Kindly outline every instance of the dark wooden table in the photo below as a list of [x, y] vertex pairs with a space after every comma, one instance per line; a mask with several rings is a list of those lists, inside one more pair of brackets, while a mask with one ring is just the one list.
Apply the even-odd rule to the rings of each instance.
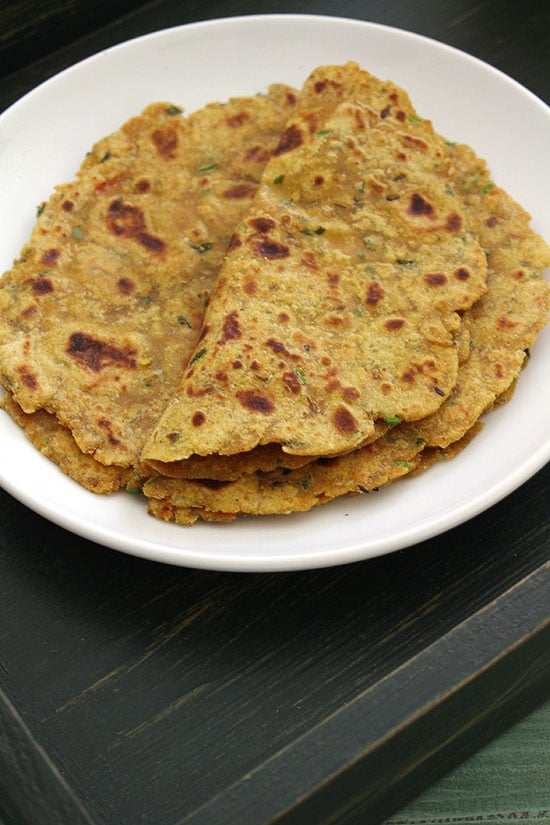
[[[549, 634], [549, 470], [548, 466], [506, 499], [473, 520], [419, 546], [363, 563], [312, 572], [269, 574], [227, 574], [171, 568], [104, 549], [52, 525], [0, 490], [0, 819], [7, 825], [274, 825], [352, 825], [376, 825], [449, 769], [548, 697], [550, 683]], [[550, 7], [536, 0], [511, 5], [500, 2], [376, 0], [284, 4], [259, 0], [257, 4], [216, 0], [206, 7], [195, 0], [142, 3], [27, 3], [9, 3], [0, 14], [4, 61], [0, 100], [2, 110], [34, 85], [79, 59], [105, 47], [149, 31], [211, 17], [290, 11], [343, 15], [397, 26], [450, 43], [502, 69], [548, 102], [550, 98], [550, 70], [547, 45]]]

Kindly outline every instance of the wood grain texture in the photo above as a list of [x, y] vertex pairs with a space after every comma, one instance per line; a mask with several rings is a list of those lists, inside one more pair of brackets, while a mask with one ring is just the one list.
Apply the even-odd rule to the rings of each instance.
[[[485, 742], [540, 703], [547, 693], [550, 668], [543, 598], [550, 550], [547, 467], [505, 500], [463, 526], [410, 549], [366, 562], [334, 569], [271, 575], [223, 574], [168, 568], [101, 548], [48, 523], [0, 490], [0, 685], [6, 700], [0, 703], [1, 747], [7, 772], [0, 788], [0, 817], [8, 825], [64, 825], [57, 813], [66, 803], [97, 825], [211, 825], [249, 801], [245, 820], [232, 818], [231, 824], [376, 825]], [[376, 0], [334, 3], [329, 0], [307, 0], [297, 8], [273, 1], [215, 0], [206, 7], [197, 1], [154, 0], [83, 36], [68, 18], [62, 47], [41, 58], [20, 38], [22, 67], [0, 85], [0, 109], [60, 69], [104, 47], [153, 30], [209, 17], [288, 11], [337, 14], [398, 26], [442, 40], [492, 62], [543, 98], [550, 101], [550, 74], [544, 36], [550, 25], [550, 6], [527, 1], [519, 8], [499, 2]], [[53, 813], [41, 810], [20, 789], [43, 769]], [[45, 6], [26, 0], [28, 14]]]

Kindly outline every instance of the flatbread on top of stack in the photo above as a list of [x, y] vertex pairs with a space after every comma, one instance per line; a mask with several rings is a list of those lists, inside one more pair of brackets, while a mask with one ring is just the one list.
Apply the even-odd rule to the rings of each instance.
[[351, 65], [319, 68], [309, 77], [248, 211], [236, 229], [206, 313], [201, 338], [173, 401], [168, 405], [143, 453], [145, 461], [172, 463], [194, 456], [244, 454], [258, 446], [277, 442], [286, 453], [314, 456], [347, 452], [370, 440], [377, 420], [414, 421], [436, 412], [453, 388], [457, 376], [459, 315], [484, 293], [488, 267], [468, 212], [453, 189], [454, 173], [449, 149], [427, 120], [418, 117], [404, 92]]

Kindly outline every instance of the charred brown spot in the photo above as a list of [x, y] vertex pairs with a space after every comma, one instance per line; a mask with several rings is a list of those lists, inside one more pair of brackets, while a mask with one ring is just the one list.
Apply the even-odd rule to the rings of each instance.
[[254, 295], [257, 291], [257, 282], [252, 278], [248, 278], [245, 282], [243, 286], [245, 292], [250, 296]]
[[295, 94], [289, 91], [287, 91], [285, 95], [286, 97], [287, 102], [291, 105], [295, 104], [297, 99]]
[[209, 394], [210, 390], [209, 388], [204, 388], [199, 390], [195, 390], [191, 385], [188, 385], [186, 389], [186, 395], [191, 398], [198, 398], [203, 397], [208, 394]]
[[276, 149], [273, 155], [277, 156], [297, 148], [303, 144], [303, 136], [300, 128], [296, 125], [290, 125], [283, 133]]
[[231, 116], [226, 119], [227, 124], [232, 128], [237, 128], [243, 125], [246, 121], [250, 119], [250, 115], [244, 111], [239, 113]]
[[140, 180], [136, 182], [135, 187], [136, 191], [140, 193], [144, 193], [150, 190], [150, 184], [148, 180], [144, 179], [140, 179]]
[[315, 186], [319, 186], [323, 184], [324, 182], [324, 177], [321, 175], [317, 175], [314, 179], [314, 184]]
[[192, 418], [192, 422], [193, 426], [198, 427], [202, 425], [205, 421], [206, 417], [203, 411], [198, 411], [193, 414]]
[[404, 371], [401, 376], [401, 380], [405, 382], [406, 383], [414, 383], [415, 379], [415, 374], [413, 370], [409, 369], [405, 371]]
[[31, 279], [31, 288], [33, 293], [37, 296], [45, 295], [52, 292], [54, 288], [51, 280], [45, 277], [39, 277]]
[[266, 346], [270, 348], [275, 354], [282, 355], [293, 360], [299, 360], [300, 356], [290, 353], [283, 343], [271, 338], [265, 342]]
[[59, 258], [60, 254], [60, 250], [54, 248], [46, 250], [42, 255], [41, 258], [41, 263], [48, 265], [52, 265], [56, 264]]
[[241, 338], [242, 334], [238, 320], [238, 312], [235, 310], [228, 314], [225, 319], [223, 325], [223, 334], [222, 336], [223, 340], [228, 340]]
[[214, 491], [222, 489], [232, 484], [234, 482], [226, 480], [206, 479], [196, 479], [192, 481], [195, 484], [206, 488]]
[[341, 387], [341, 383], [338, 379], [334, 379], [326, 384], [324, 389], [328, 392], [333, 392], [340, 389]]
[[243, 407], [252, 411], [264, 414], [271, 414], [275, 407], [273, 400], [267, 396], [263, 395], [251, 390], [245, 390], [237, 392], [236, 396]]
[[390, 393], [392, 389], [392, 385], [389, 383], [385, 382], [381, 384], [381, 391], [386, 395]]
[[401, 329], [405, 323], [404, 319], [394, 318], [386, 321], [384, 325], [390, 331], [395, 331]]
[[345, 407], [341, 406], [333, 413], [332, 420], [335, 426], [341, 433], [350, 434], [356, 432], [358, 428], [358, 425], [356, 420], [350, 411]]
[[68, 342], [67, 353], [94, 372], [98, 372], [106, 366], [113, 365], [134, 369], [136, 365], [135, 357], [137, 353], [136, 349], [129, 345], [125, 347], [118, 347], [107, 342], [96, 339], [82, 332], [78, 332], [71, 335]]
[[322, 93], [326, 88], [328, 84], [328, 82], [325, 78], [325, 80], [315, 82], [314, 87], [314, 91], [318, 94]]
[[239, 247], [243, 244], [238, 234], [234, 233], [231, 238], [230, 242], [228, 246], [228, 252], [230, 252]]
[[150, 251], [157, 253], [162, 253], [166, 246], [165, 242], [147, 232], [145, 220], [142, 210], [137, 207], [124, 203], [120, 198], [113, 201], [109, 207], [107, 217], [107, 225], [109, 230], [116, 236], [127, 237], [135, 240]]
[[205, 324], [202, 328], [199, 337], [199, 342], [203, 340], [207, 334], [210, 328], [208, 324]]
[[152, 139], [159, 154], [166, 158], [173, 158], [178, 144], [178, 135], [175, 129], [171, 128], [172, 129], [165, 128], [167, 129], [159, 129], [152, 133]]
[[487, 227], [491, 228], [498, 224], [498, 218], [495, 216], [490, 216], [490, 217], [486, 219], [485, 224]]
[[512, 329], [519, 325], [517, 323], [503, 316], [498, 318], [497, 323], [498, 328], [502, 330]]
[[327, 281], [330, 287], [336, 287], [339, 283], [340, 279], [340, 275], [336, 273], [329, 273], [327, 276]]
[[232, 366], [233, 369], [241, 369], [243, 365], [241, 361], [237, 359], [238, 360], [233, 361]]
[[384, 119], [390, 115], [391, 111], [391, 107], [387, 106], [380, 112], [380, 116], [383, 120]]
[[444, 285], [447, 281], [447, 277], [442, 273], [429, 273], [424, 276], [424, 281], [428, 284], [434, 286], [440, 286]]
[[275, 221], [270, 218], [260, 217], [258, 218], [250, 219], [249, 223], [258, 233], [263, 234], [268, 234], [271, 230], [275, 229], [276, 225]]
[[174, 443], [178, 441], [180, 436], [179, 432], [171, 432], [166, 435], [167, 439], [170, 443]]
[[285, 372], [282, 377], [282, 380], [285, 386], [291, 393], [296, 394], [300, 393], [300, 382], [296, 373], [292, 372]]
[[226, 373], [220, 370], [215, 373], [215, 377], [217, 381], [224, 382], [224, 383], [228, 381], [228, 377], [227, 377]]
[[261, 163], [266, 163], [270, 156], [270, 154], [263, 146], [257, 145], [247, 150], [245, 157], [247, 161], [251, 161]]
[[250, 365], [250, 369], [254, 370], [252, 371], [257, 371], [261, 369], [261, 366], [257, 360], [254, 360]]
[[129, 279], [124, 277], [120, 278], [117, 284], [119, 290], [122, 294], [127, 295], [131, 294], [134, 291], [135, 287], [134, 283]]
[[406, 117], [406, 115], [404, 111], [400, 110], [398, 110], [395, 115], [396, 119], [401, 122], [405, 121]]
[[431, 216], [434, 211], [433, 206], [418, 193], [414, 193], [411, 197], [409, 209], [408, 210], [409, 214], [416, 216]]
[[283, 259], [290, 256], [290, 251], [289, 247], [276, 241], [265, 239], [255, 245], [255, 249], [258, 254], [267, 259]]
[[28, 389], [35, 390], [38, 386], [38, 382], [36, 376], [31, 372], [30, 372], [26, 366], [21, 366], [16, 370], [20, 377], [21, 381]]
[[284, 323], [286, 323], [289, 319], [289, 315], [285, 312], [280, 312], [277, 317], [279, 322]]
[[447, 217], [446, 225], [447, 229], [453, 231], [457, 231], [461, 229], [462, 223], [461, 217], [458, 214], [454, 213]]
[[22, 311], [21, 316], [26, 319], [33, 317], [36, 313], [37, 312], [37, 308], [36, 304], [31, 304], [28, 306]]
[[525, 274], [522, 270], [518, 270], [513, 274], [513, 278], [516, 280], [520, 280], [524, 278]]
[[107, 431], [107, 436], [108, 440], [112, 445], [116, 446], [120, 444], [120, 440], [115, 437], [112, 430], [112, 423], [108, 419], [102, 418], [97, 421], [99, 427]]
[[462, 267], [455, 270], [454, 275], [458, 280], [465, 281], [469, 279], [470, 275], [469, 271], [466, 268]]
[[421, 149], [427, 149], [427, 143], [423, 140], [417, 137], [414, 137], [410, 135], [403, 135], [402, 141], [405, 146], [414, 147]]
[[383, 298], [385, 293], [382, 287], [376, 282], [372, 282], [369, 286], [367, 292], [366, 303], [370, 306], [376, 306]]
[[376, 194], [381, 194], [384, 190], [384, 186], [380, 183], [377, 181], [373, 180], [369, 180], [369, 188]]
[[357, 399], [360, 394], [358, 390], [354, 387], [344, 387], [341, 392], [342, 398], [346, 401], [351, 402]]
[[64, 200], [62, 204], [62, 209], [67, 212], [71, 212], [74, 208], [74, 204], [72, 201], [68, 200]]
[[248, 184], [238, 184], [225, 190], [223, 194], [225, 198], [232, 199], [252, 198], [256, 190], [255, 186]]

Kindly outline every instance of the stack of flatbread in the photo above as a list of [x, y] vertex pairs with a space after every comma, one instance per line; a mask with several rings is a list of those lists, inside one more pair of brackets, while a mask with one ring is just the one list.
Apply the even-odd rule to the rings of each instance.
[[92, 150], [74, 183], [60, 187], [41, 211], [34, 233], [16, 265], [0, 282], [0, 376], [6, 391], [4, 406], [39, 448], [88, 489], [104, 493], [123, 487], [144, 493], [153, 516], [187, 525], [197, 520], [230, 521], [240, 514], [269, 514], [308, 510], [335, 497], [371, 491], [398, 478], [420, 472], [440, 457], [451, 457], [477, 434], [482, 414], [508, 399], [530, 348], [547, 319], [550, 291], [541, 273], [550, 263], [550, 249], [529, 227], [529, 215], [491, 180], [485, 164], [469, 148], [446, 141], [414, 110], [406, 92], [351, 65], [315, 69], [300, 92], [276, 85], [264, 96], [211, 105], [185, 120], [176, 107], [157, 103]]

